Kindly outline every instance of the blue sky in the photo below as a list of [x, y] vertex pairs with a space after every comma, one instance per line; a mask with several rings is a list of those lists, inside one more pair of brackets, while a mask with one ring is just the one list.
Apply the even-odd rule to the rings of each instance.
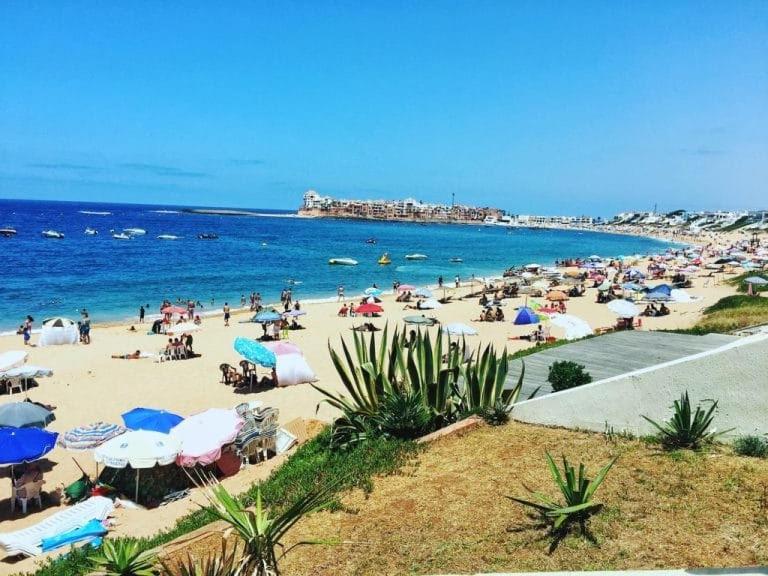
[[27, 1], [0, 3], [0, 197], [280, 208], [296, 208], [307, 187], [335, 196], [393, 198], [410, 196], [427, 201], [450, 201], [451, 192], [463, 203], [499, 206], [516, 213], [611, 213], [623, 209], [732, 208], [767, 207], [768, 183], [768, 3], [695, 1], [593, 2], [274, 2], [270, 3], [78, 2]]

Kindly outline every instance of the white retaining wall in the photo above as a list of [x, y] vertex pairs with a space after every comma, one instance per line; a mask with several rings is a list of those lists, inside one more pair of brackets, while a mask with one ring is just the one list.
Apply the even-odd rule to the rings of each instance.
[[760, 334], [732, 342], [721, 347], [691, 356], [523, 402], [516, 405], [511, 415], [514, 419], [525, 422], [602, 431], [606, 430], [606, 423], [616, 431], [628, 431], [640, 435], [654, 432], [654, 428], [639, 415], [644, 414], [657, 421], [670, 419], [672, 402], [687, 390], [694, 406], [701, 400], [719, 400], [719, 408], [713, 424], [719, 430], [736, 428], [722, 439], [747, 434], [768, 434], [768, 335]]

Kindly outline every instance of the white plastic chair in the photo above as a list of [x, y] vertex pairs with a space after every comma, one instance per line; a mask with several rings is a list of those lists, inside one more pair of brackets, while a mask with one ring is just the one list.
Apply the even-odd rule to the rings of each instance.
[[29, 482], [23, 485], [13, 487], [13, 492], [11, 500], [11, 512], [14, 512], [16, 501], [18, 501], [21, 505], [23, 514], [26, 515], [27, 511], [27, 505], [30, 500], [36, 500], [39, 508], [42, 508], [41, 491], [44, 481], [43, 479], [33, 482]]

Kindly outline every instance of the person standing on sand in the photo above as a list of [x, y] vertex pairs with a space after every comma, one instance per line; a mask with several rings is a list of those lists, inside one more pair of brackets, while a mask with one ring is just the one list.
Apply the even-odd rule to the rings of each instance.
[[345, 301], [344, 291], [344, 287], [343, 285], [339, 285], [337, 289], [337, 297], [338, 295], [337, 301]]
[[230, 308], [227, 302], [226, 301], [223, 308], [224, 316], [224, 323], [225, 327], [229, 327], [230, 313]]
[[455, 278], [455, 287], [458, 288], [460, 287], [460, 277], [457, 275]]
[[443, 287], [444, 281], [442, 275], [438, 277], [438, 287], [441, 288]]
[[146, 310], [145, 312], [145, 307], [142, 305], [141, 304], [139, 311], [139, 323], [144, 323], [145, 316]]
[[22, 332], [24, 345], [26, 346], [30, 345], [30, 341], [32, 330], [34, 320], [31, 315], [27, 315], [27, 316], [22, 326]]

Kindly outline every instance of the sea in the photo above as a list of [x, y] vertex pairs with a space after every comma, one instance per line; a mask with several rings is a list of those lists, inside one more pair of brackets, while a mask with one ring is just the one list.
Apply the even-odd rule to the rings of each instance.
[[[94, 323], [135, 319], [141, 305], [148, 306], [147, 314], [156, 313], [162, 300], [200, 300], [205, 314], [220, 310], [225, 302], [238, 308], [242, 296], [258, 290], [266, 302], [276, 302], [282, 289], [290, 288], [296, 301], [334, 300], [337, 288], [342, 284], [348, 296], [359, 294], [373, 283], [386, 290], [396, 281], [422, 286], [435, 284], [441, 275], [450, 284], [457, 275], [463, 280], [501, 274], [504, 269], [534, 262], [545, 266], [565, 257], [613, 256], [664, 252], [670, 244], [647, 238], [584, 231], [517, 228], [475, 225], [407, 223], [297, 217], [296, 212], [250, 209], [259, 216], [228, 216], [187, 213], [179, 206], [14, 200], [0, 200], [0, 227], [11, 226], [18, 231], [14, 238], [0, 238], [3, 274], [0, 283], [0, 332], [15, 330], [29, 313], [39, 326], [42, 319], [59, 316], [77, 319], [79, 311], [86, 307]], [[129, 240], [115, 240], [109, 232], [138, 227], [147, 233]], [[352, 258], [360, 263], [356, 266], [329, 266], [329, 258]], [[63, 239], [43, 238], [42, 231], [51, 229], [65, 234]], [[406, 254], [421, 253], [429, 257], [423, 261], [405, 260]], [[385, 251], [391, 256], [391, 265], [380, 265], [376, 262]], [[218, 240], [197, 239], [200, 234], [218, 234]], [[163, 233], [178, 236], [177, 240], [158, 240]], [[97, 230], [99, 235], [85, 235], [86, 228]], [[462, 258], [462, 263], [451, 262], [452, 258]]]

